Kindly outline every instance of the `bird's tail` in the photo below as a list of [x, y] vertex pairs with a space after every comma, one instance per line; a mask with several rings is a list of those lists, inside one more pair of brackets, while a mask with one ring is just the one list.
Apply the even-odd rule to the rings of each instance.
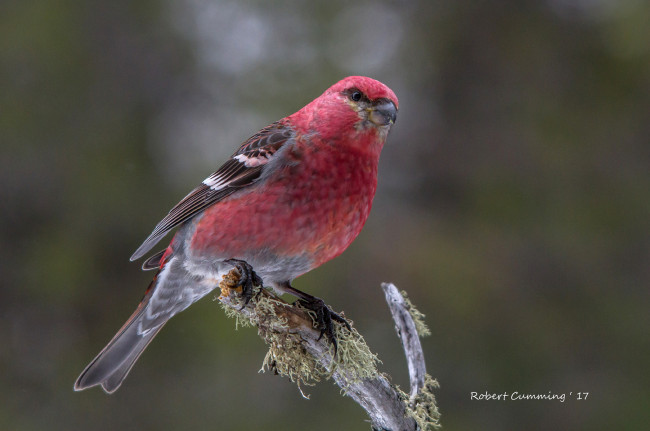
[[150, 288], [145, 295], [145, 297], [136, 310], [114, 337], [89, 365], [83, 371], [75, 383], [74, 388], [77, 391], [92, 387], [100, 384], [106, 393], [111, 393], [117, 390], [143, 351], [168, 320], [166, 319], [156, 326], [143, 331], [142, 326], [152, 289]]

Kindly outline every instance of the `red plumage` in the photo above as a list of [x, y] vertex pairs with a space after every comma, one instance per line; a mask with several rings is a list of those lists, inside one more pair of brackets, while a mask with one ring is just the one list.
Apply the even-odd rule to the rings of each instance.
[[[290, 292], [310, 304], [320, 306], [316, 298], [291, 288], [290, 280], [340, 255], [359, 234], [369, 214], [376, 188], [379, 156], [389, 130], [396, 118], [398, 102], [394, 93], [381, 82], [359, 76], [344, 78], [298, 112], [266, 127], [245, 142], [232, 158], [175, 206], [134, 254], [132, 260], [141, 257], [175, 226], [179, 228], [167, 250], [148, 258], [142, 268], [159, 270], [136, 311], [113, 339], [82, 373], [75, 385], [76, 391], [100, 384], [108, 393], [116, 390], [148, 343], [169, 319], [217, 287], [216, 280], [243, 260], [269, 286], [280, 292]], [[327, 309], [325, 314], [339, 320], [336, 314]]]

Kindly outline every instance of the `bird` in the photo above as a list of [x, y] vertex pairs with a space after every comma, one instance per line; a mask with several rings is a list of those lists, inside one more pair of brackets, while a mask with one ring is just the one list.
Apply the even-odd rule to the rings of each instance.
[[270, 287], [279, 294], [287, 293], [296, 296], [303, 305], [317, 312], [320, 328], [335, 342], [331, 330], [331, 320], [348, 323], [320, 299], [292, 287], [292, 280], [340, 255], [359, 234], [368, 217], [376, 190], [379, 157], [390, 130], [396, 120], [399, 105], [395, 93], [380, 81], [362, 76], [350, 76], [339, 81], [297, 112], [267, 126], [251, 137], [217, 170], [173, 207], [131, 257], [131, 261], [142, 258], [165, 236], [176, 229], [169, 246], [145, 260], [141, 269], [157, 271], [135, 311], [117, 333], [83, 371], [74, 384], [75, 392], [98, 385], [109, 395], [118, 389], [146, 347], [172, 316], [184, 310], [216, 288], [223, 275], [236, 268], [241, 275], [240, 282], [249, 293], [253, 284]]

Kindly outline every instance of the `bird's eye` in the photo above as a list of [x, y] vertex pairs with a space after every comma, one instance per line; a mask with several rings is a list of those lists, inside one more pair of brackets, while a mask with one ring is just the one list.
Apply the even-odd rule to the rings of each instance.
[[362, 97], [362, 93], [361, 92], [357, 90], [353, 90], [350, 94], [349, 97], [352, 101], [356, 102], [360, 101]]

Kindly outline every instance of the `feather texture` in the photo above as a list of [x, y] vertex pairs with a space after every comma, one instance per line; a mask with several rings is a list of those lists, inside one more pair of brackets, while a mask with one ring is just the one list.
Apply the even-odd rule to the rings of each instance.
[[[279, 149], [294, 137], [295, 133], [291, 128], [281, 122], [277, 122], [268, 126], [250, 138], [233, 154], [229, 160], [191, 192], [175, 206], [170, 211], [156, 226], [153, 231], [131, 257], [131, 261], [139, 259], [154, 247], [169, 231], [200, 213], [208, 207], [218, 202], [238, 190], [251, 184], [259, 178], [264, 167]], [[144, 265], [150, 266], [147, 261]]]

